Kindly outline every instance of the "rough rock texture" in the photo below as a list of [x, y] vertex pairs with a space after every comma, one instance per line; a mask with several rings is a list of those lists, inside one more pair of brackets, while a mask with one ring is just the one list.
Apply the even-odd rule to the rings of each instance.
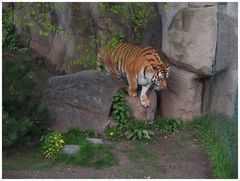
[[[198, 3], [193, 2], [189, 3], [170, 3], [170, 9], [164, 9], [163, 3], [158, 3], [159, 11], [162, 17], [163, 34], [162, 49], [169, 61], [173, 63], [168, 84], [168, 89], [161, 92], [160, 109], [162, 116], [177, 117], [189, 119], [193, 116], [204, 112], [215, 111], [224, 113], [230, 116], [234, 115], [234, 104], [237, 93], [237, 18], [238, 10], [237, 3], [221, 3], [209, 2]], [[197, 86], [189, 86], [186, 85], [195, 85]], [[173, 66], [174, 64], [177, 68]]]
[[82, 71], [74, 74], [63, 76], [59, 76], [53, 77], [49, 79], [49, 89], [47, 90], [43, 99], [43, 103], [48, 106], [50, 112], [50, 116], [52, 121], [51, 126], [54, 131], [65, 132], [70, 128], [75, 127], [79, 127], [83, 129], [92, 129], [98, 132], [102, 132], [105, 127], [109, 124], [108, 118], [111, 107], [113, 94], [118, 90], [124, 86], [121, 82], [115, 80], [109, 76], [102, 72], [95, 71]]
[[64, 154], [73, 154], [79, 151], [80, 150], [80, 146], [78, 145], [64, 145], [64, 147], [62, 151]]
[[125, 98], [130, 105], [131, 107], [131, 115], [136, 119], [139, 121], [145, 121], [149, 120], [150, 121], [154, 119], [155, 118], [157, 103], [157, 97], [155, 91], [148, 91], [148, 95], [150, 102], [150, 106], [146, 108], [141, 105], [139, 97], [135, 98], [135, 97], [126, 96], [126, 98]]
[[213, 68], [214, 74], [209, 80], [208, 90], [209, 94], [207, 98], [208, 100], [206, 107], [207, 107], [207, 110], [222, 112], [230, 116], [234, 115], [234, 104], [236, 97], [237, 93], [238, 79], [238, 41], [237, 42], [238, 37], [237, 28], [238, 24], [237, 15], [237, 3], [222, 3], [218, 5], [218, 33], [217, 31], [218, 36], [216, 52], [216, 59]]
[[202, 84], [197, 75], [193, 73], [180, 69], [172, 65], [167, 87], [166, 89], [161, 91], [161, 97], [160, 114], [167, 117], [173, 117], [185, 119], [190, 120], [195, 116], [200, 114], [201, 112]]
[[[93, 67], [95, 66], [95, 58], [93, 58], [97, 53], [99, 47], [104, 44], [116, 34], [122, 34], [125, 38], [125, 42], [134, 43], [132, 23], [125, 23], [123, 20], [123, 13], [115, 14], [112, 18], [108, 18], [105, 14], [105, 10], [99, 7], [96, 2], [76, 2], [72, 3], [64, 2], [57, 2], [53, 4], [55, 9], [60, 9], [60, 11], [55, 10], [51, 11], [49, 18], [50, 22], [57, 26], [63, 33], [59, 33], [48, 31], [48, 37], [40, 36], [40, 28], [38, 25], [31, 28], [29, 32], [23, 31], [23, 28], [17, 28], [17, 32], [21, 35], [20, 41], [31, 49], [36, 51], [39, 55], [44, 56], [50, 60], [52, 64], [57, 65], [57, 70], [69, 73], [77, 72], [90, 65]], [[143, 32], [140, 44], [146, 46], [152, 46], [158, 50], [160, 50], [161, 40], [161, 22], [156, 3], [150, 3], [153, 8], [153, 12], [154, 16], [150, 16], [147, 28]], [[21, 17], [24, 12], [15, 10], [15, 17]], [[23, 11], [29, 11], [27, 6]]]
[[187, 8], [182, 8], [175, 13], [174, 17], [170, 23], [165, 23], [168, 25], [166, 34], [162, 37], [168, 39], [163, 41], [162, 50], [170, 57], [170, 61], [179, 67], [196, 73], [200, 75], [212, 75], [212, 65], [214, 61], [215, 52], [217, 35], [216, 33], [217, 29], [217, 6], [209, 6], [211, 7]]
[[[91, 70], [83, 71], [73, 74], [62, 76], [57, 76], [49, 78], [49, 87], [46, 91], [42, 101], [49, 109], [50, 113], [51, 126], [54, 131], [62, 132], [66, 132], [69, 128], [76, 127], [83, 129], [92, 129], [100, 133], [102, 133], [107, 125], [112, 124], [112, 120], [109, 116], [112, 104], [112, 98], [115, 92], [121, 89], [126, 89], [127, 86], [125, 81], [117, 80], [106, 74], [107, 73]], [[127, 96], [126, 98], [129, 102], [132, 110], [132, 115], [135, 119], [146, 120], [153, 120], [156, 113], [156, 107], [157, 101], [155, 92], [151, 91], [149, 96], [151, 103], [150, 108], [144, 108], [140, 102], [139, 97], [131, 97]], [[100, 140], [89, 138], [89, 141], [99, 143], [102, 141]]]

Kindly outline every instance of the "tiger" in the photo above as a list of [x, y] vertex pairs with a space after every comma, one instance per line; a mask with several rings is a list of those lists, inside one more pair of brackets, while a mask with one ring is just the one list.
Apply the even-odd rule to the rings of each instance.
[[117, 43], [116, 45], [111, 47], [107, 45], [102, 46], [99, 50], [97, 56], [97, 69], [102, 70], [104, 69], [114, 77], [118, 79], [122, 76], [127, 78], [128, 84], [128, 93], [130, 96], [137, 97], [137, 89], [138, 85], [142, 86], [140, 97], [140, 102], [145, 108], [150, 106], [150, 101], [147, 95], [147, 92], [152, 85], [155, 90], [160, 90], [166, 88], [167, 80], [169, 76], [169, 71], [170, 67], [168, 64], [164, 64], [155, 49], [151, 47], [141, 47], [136, 45], [132, 45], [127, 43]]

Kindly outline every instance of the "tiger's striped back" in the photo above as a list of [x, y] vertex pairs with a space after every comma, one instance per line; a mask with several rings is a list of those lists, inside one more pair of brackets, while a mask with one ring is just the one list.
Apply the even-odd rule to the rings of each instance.
[[98, 55], [98, 60], [102, 59], [112, 70], [115, 66], [117, 72], [125, 73], [126, 71], [126, 66], [140, 64], [142, 65], [144, 60], [145, 60], [144, 57], [151, 55], [156, 57], [148, 60], [153, 62], [151, 63], [161, 63], [161, 61], [156, 51], [156, 50], [151, 47], [147, 47], [145, 48], [138, 46], [125, 43], [118, 43], [116, 46], [112, 47], [107, 46], [107, 45], [101, 48]]

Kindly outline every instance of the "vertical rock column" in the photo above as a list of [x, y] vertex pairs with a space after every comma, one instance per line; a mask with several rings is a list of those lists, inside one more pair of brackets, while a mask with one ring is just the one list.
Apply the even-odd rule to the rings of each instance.
[[204, 111], [217, 111], [231, 116], [234, 111], [234, 99], [236, 95], [237, 85], [237, 3], [212, 3], [170, 3], [170, 9], [164, 9], [163, 3], [159, 3], [159, 11], [162, 16], [163, 28], [163, 38], [162, 51], [168, 56], [173, 68], [171, 70], [168, 85], [168, 89], [161, 91], [160, 111], [163, 116], [190, 119]]

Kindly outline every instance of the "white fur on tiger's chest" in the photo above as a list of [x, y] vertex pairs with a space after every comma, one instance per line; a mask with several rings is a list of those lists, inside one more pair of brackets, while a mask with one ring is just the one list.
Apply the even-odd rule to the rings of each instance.
[[136, 80], [137, 80], [137, 84], [141, 85], [145, 85], [152, 84], [151, 79], [152, 78], [147, 75], [146, 74], [144, 78], [144, 75], [143, 70], [141, 70], [139, 74], [135, 76]]

